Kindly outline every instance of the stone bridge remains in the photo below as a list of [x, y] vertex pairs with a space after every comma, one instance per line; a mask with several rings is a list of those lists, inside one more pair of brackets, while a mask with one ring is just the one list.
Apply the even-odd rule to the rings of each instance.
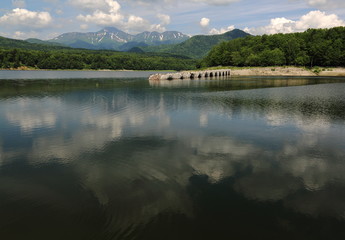
[[150, 82], [151, 81], [167, 80], [182, 79], [194, 79], [207, 78], [220, 77], [227, 76], [231, 76], [231, 70], [229, 69], [222, 69], [218, 70], [214, 70], [194, 71], [187, 71], [172, 73], [158, 74], [154, 74], [149, 77]]

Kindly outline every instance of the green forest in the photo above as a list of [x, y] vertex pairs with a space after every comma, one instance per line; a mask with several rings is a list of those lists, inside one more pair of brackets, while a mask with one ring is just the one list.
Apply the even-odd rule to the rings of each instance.
[[345, 27], [337, 27], [330, 29], [310, 29], [302, 33], [282, 34], [255, 36], [248, 36], [244, 38], [235, 39], [231, 41], [223, 42], [213, 47], [207, 56], [201, 61], [200, 66], [206, 67], [217, 66], [279, 66], [283, 65], [312, 67], [317, 66], [326, 66], [330, 67], [339, 66], [345, 66]]
[[[330, 29], [310, 29], [302, 33], [280, 34], [257, 36], [246, 36], [240, 37], [236, 31], [231, 36], [234, 40], [217, 42], [218, 38], [213, 42], [209, 39], [197, 38], [188, 40], [184, 43], [175, 46], [181, 48], [177, 53], [149, 52], [119, 52], [108, 50], [95, 50], [77, 49], [61, 46], [30, 43], [25, 41], [9, 39], [0, 37], [0, 69], [13, 69], [23, 67], [39, 69], [106, 69], [119, 70], [123, 69], [138, 70], [186, 70], [204, 67], [223, 66], [279, 66], [283, 65], [292, 66], [304, 66], [308, 67], [321, 66], [330, 67], [345, 66], [345, 27], [338, 27]], [[210, 50], [205, 58], [193, 59], [189, 57], [187, 49], [192, 48], [196, 49], [205, 48], [205, 44], [210, 46]]]
[[168, 56], [167, 55], [132, 53], [125, 53], [109, 51], [74, 50], [56, 50], [44, 51], [20, 49], [0, 49], [0, 68], [8, 69], [9, 68], [17, 68], [22, 66], [41, 69], [104, 69], [119, 70], [123, 69], [140, 70], [185, 70], [195, 68], [195, 61], [187, 58]]
[[40, 69], [101, 69], [122, 70], [120, 69], [141, 70], [181, 70], [194, 69], [197, 61], [184, 56], [161, 53], [142, 53], [120, 52], [108, 50], [97, 50], [77, 49], [49, 44], [43, 44], [31, 43], [21, 40], [17, 40], [0, 37], [0, 69], [10, 69], [22, 67], [26, 67]]

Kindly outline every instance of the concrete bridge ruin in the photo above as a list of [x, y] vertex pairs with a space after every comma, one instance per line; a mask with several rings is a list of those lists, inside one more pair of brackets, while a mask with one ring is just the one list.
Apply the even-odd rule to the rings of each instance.
[[151, 81], [167, 80], [182, 79], [194, 79], [207, 78], [220, 77], [227, 76], [231, 76], [231, 70], [229, 69], [222, 69], [218, 70], [214, 70], [194, 71], [186, 71], [173, 73], [159, 74], [154, 74], [149, 77], [150, 82]]

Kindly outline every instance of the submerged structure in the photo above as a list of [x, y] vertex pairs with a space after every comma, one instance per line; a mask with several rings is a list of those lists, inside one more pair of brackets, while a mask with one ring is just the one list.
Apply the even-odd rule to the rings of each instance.
[[185, 71], [173, 73], [158, 74], [154, 74], [149, 77], [150, 82], [151, 81], [167, 80], [182, 79], [196, 79], [201, 78], [216, 77], [227, 76], [231, 76], [231, 70], [229, 69], [221, 69], [217, 70], [213, 70], [195, 71]]

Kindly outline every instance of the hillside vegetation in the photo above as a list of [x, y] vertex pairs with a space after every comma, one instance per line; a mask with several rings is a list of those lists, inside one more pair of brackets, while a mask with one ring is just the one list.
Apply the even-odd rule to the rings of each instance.
[[234, 30], [230, 31], [223, 34], [215, 35], [200, 35], [194, 36], [187, 40], [181, 43], [173, 45], [166, 45], [145, 47], [141, 47], [142, 50], [146, 52], [155, 52], [175, 54], [179, 55], [183, 55], [191, 58], [198, 59], [205, 57], [212, 47], [222, 42], [245, 37], [250, 35], [239, 29]]
[[302, 33], [265, 35], [261, 36], [250, 36], [221, 43], [212, 48], [208, 55], [202, 60], [201, 65], [205, 67], [217, 66], [221, 65], [226, 66], [275, 66], [284, 65], [307, 66], [311, 67], [316, 66], [345, 66], [345, 27], [338, 27], [330, 29], [310, 29]]
[[134, 53], [118, 52], [107, 50], [98, 50], [74, 49], [66, 47], [35, 43], [31, 43], [24, 41], [11, 39], [0, 37], [0, 68], [5, 69], [9, 69], [22, 67], [26, 67], [40, 69], [108, 69], [117, 70], [121, 69], [142, 70], [164, 70], [168, 69], [175, 70], [181, 70], [194, 69], [197, 61], [188, 58], [174, 55], [157, 53], [158, 54], [146, 53]]
[[71, 49], [68, 47], [59, 45], [45, 42], [40, 40], [34, 39], [28, 39], [28, 41], [12, 39], [3, 37], [0, 36], [0, 48], [3, 49], [12, 49], [16, 48], [19, 49], [36, 50], [40, 50], [44, 51], [49, 50], [54, 50]]
[[[142, 70], [186, 70], [198, 67], [227, 66], [279, 66], [283, 65], [312, 67], [317, 66], [334, 67], [345, 66], [345, 27], [338, 27], [330, 29], [310, 29], [302, 33], [265, 35], [261, 36], [251, 36], [240, 30], [234, 30], [221, 35], [205, 36], [195, 36], [184, 42], [176, 45], [169, 45], [146, 48], [134, 47], [131, 52], [119, 52], [108, 50], [96, 50], [78, 49], [41, 43], [40, 41], [32, 40], [33, 43], [0, 37], [0, 68], [7, 69], [26, 67], [38, 69], [110, 69], [117, 70], [121, 69]], [[189, 58], [203, 55], [207, 55], [202, 59], [193, 59]], [[232, 41], [224, 40], [234, 38]], [[149, 50], [153, 52], [143, 52]]]

